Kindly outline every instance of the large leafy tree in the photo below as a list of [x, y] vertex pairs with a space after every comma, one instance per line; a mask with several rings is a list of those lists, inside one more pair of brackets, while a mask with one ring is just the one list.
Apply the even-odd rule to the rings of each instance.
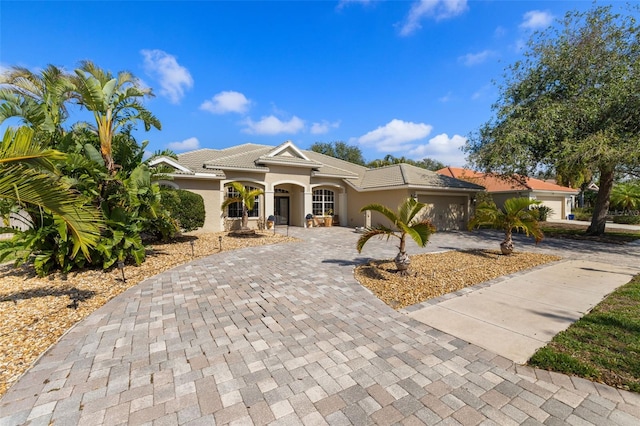
[[377, 159], [372, 161], [367, 164], [367, 167], [373, 168], [377, 168], [397, 164], [409, 164], [418, 167], [433, 171], [446, 167], [445, 164], [437, 160], [426, 157], [421, 160], [414, 160], [404, 157], [405, 156], [398, 157], [388, 154], [382, 159]]
[[113, 143], [114, 135], [121, 129], [131, 124], [142, 122], [146, 131], [152, 128], [161, 129], [160, 121], [141, 103], [145, 98], [153, 96], [151, 89], [142, 87], [133, 74], [122, 70], [115, 76], [97, 66], [92, 62], [84, 60], [79, 68], [75, 70], [75, 75], [72, 80], [75, 87], [75, 100], [82, 106], [93, 113], [96, 125], [96, 131], [99, 137], [101, 154], [107, 169], [111, 174], [115, 173], [116, 167], [113, 156]]
[[492, 200], [486, 200], [480, 203], [476, 208], [475, 214], [468, 223], [469, 230], [483, 226], [488, 226], [505, 232], [505, 237], [500, 247], [503, 254], [508, 255], [512, 253], [514, 249], [512, 234], [514, 230], [524, 232], [527, 236], [532, 235], [537, 243], [542, 240], [544, 236], [539, 224], [539, 210], [530, 207], [540, 205], [540, 201], [522, 197], [506, 199], [503, 208], [498, 208]]
[[[623, 174], [640, 170], [640, 46], [640, 28], [631, 14], [626, 17], [613, 13], [610, 6], [596, 7], [584, 13], [572, 12], [567, 14], [559, 27], [552, 27], [531, 37], [523, 59], [508, 67], [500, 97], [494, 106], [495, 117], [470, 137], [465, 148], [471, 163], [488, 172], [526, 175], [542, 167], [569, 177], [592, 174], [599, 177], [599, 188], [591, 223], [586, 233], [597, 235], [604, 233], [611, 191], [615, 179]], [[639, 11], [636, 5], [630, 11]]]
[[326, 143], [324, 142], [316, 142], [309, 147], [313, 151], [346, 161], [360, 165], [365, 165], [365, 161], [361, 150], [356, 146], [352, 146], [340, 141]]
[[65, 159], [65, 154], [55, 150], [44, 148], [33, 140], [34, 130], [22, 126], [16, 131], [10, 129], [6, 130], [0, 149], [0, 200], [10, 200], [13, 205], [19, 205], [23, 207], [34, 206], [42, 210], [42, 214], [51, 214], [62, 239], [69, 239], [70, 252], [68, 254], [72, 259], [80, 251], [89, 259], [91, 250], [98, 244], [103, 223], [98, 210], [89, 204], [89, 200], [70, 187], [69, 182], [61, 177], [55, 164]]
[[367, 228], [357, 242], [356, 249], [361, 252], [365, 244], [372, 238], [376, 236], [385, 237], [394, 237], [399, 239], [398, 253], [394, 260], [398, 271], [404, 275], [408, 273], [408, 269], [410, 265], [410, 259], [406, 251], [406, 238], [408, 234], [420, 247], [424, 247], [428, 243], [430, 235], [435, 231], [435, 227], [428, 220], [420, 218], [419, 214], [426, 205], [417, 201], [413, 198], [407, 198], [397, 209], [395, 212], [381, 204], [375, 203], [367, 205], [361, 208], [360, 212], [373, 211], [380, 213], [386, 217], [392, 226], [381, 224]]

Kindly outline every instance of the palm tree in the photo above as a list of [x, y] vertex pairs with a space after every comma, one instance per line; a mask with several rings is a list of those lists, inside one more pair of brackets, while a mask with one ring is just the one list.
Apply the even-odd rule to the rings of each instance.
[[540, 201], [522, 197], [506, 199], [503, 209], [499, 209], [493, 201], [485, 201], [479, 204], [476, 209], [475, 214], [469, 222], [468, 226], [469, 230], [483, 226], [487, 226], [505, 231], [505, 240], [499, 244], [503, 254], [508, 255], [512, 253], [514, 249], [512, 234], [513, 230], [520, 231], [524, 231], [527, 236], [531, 235], [535, 238], [536, 244], [542, 240], [544, 236], [538, 221], [538, 213], [536, 209], [530, 209], [531, 206], [542, 204]]
[[406, 236], [409, 235], [420, 247], [424, 247], [428, 242], [430, 235], [435, 232], [435, 228], [430, 221], [417, 218], [418, 213], [426, 206], [413, 198], [408, 198], [399, 206], [396, 212], [392, 211], [387, 207], [383, 205], [375, 203], [367, 205], [361, 208], [360, 212], [371, 211], [375, 211], [381, 213], [391, 222], [393, 227], [390, 227], [380, 224], [374, 227], [368, 227], [364, 233], [357, 242], [357, 249], [360, 254], [365, 244], [374, 236], [389, 237], [393, 236], [399, 239], [399, 251], [394, 260], [398, 271], [403, 275], [406, 275], [410, 264], [410, 259], [406, 252]]
[[231, 182], [230, 184], [239, 195], [232, 197], [227, 197], [222, 204], [221, 208], [223, 211], [230, 205], [236, 203], [242, 203], [243, 210], [242, 211], [242, 230], [248, 230], [248, 212], [253, 209], [256, 197], [265, 193], [260, 189], [255, 189], [251, 190], [238, 182]]
[[22, 67], [13, 67], [6, 72], [0, 75], [0, 124], [10, 118], [18, 117], [26, 125], [36, 130], [51, 133], [62, 133], [61, 125], [68, 116], [65, 103], [70, 100], [73, 87], [68, 74], [53, 65], [49, 65], [38, 74]]
[[65, 159], [65, 154], [51, 149], [44, 149], [33, 140], [34, 130], [22, 126], [16, 131], [7, 128], [0, 149], [0, 199], [11, 200], [15, 203], [35, 205], [51, 213], [66, 225], [66, 230], [62, 231], [71, 235], [73, 242], [72, 258], [81, 250], [87, 259], [90, 259], [89, 249], [97, 245], [103, 224], [100, 212], [77, 193], [71, 190], [68, 184], [57, 176], [54, 162]]
[[628, 183], [621, 183], [614, 186], [611, 193], [611, 204], [615, 209], [619, 208], [624, 211], [636, 210], [640, 209], [640, 184]]
[[75, 76], [72, 80], [75, 86], [75, 100], [82, 106], [93, 113], [100, 142], [101, 153], [107, 169], [111, 174], [115, 173], [116, 168], [113, 158], [112, 148], [113, 136], [118, 130], [124, 126], [142, 121], [147, 132], [152, 126], [159, 130], [161, 126], [159, 121], [141, 102], [144, 98], [153, 96], [151, 89], [141, 87], [139, 82], [132, 73], [121, 71], [115, 77], [109, 72], [105, 71], [89, 61], [83, 61], [80, 68], [75, 70]]

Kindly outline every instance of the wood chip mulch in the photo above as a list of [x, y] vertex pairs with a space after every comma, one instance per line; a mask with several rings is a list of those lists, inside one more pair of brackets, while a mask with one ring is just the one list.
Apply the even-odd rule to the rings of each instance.
[[140, 266], [126, 265], [124, 269], [126, 282], [122, 281], [121, 272], [117, 267], [107, 271], [97, 270], [86, 270], [64, 274], [56, 273], [43, 278], [36, 277], [32, 267], [26, 266], [15, 268], [11, 265], [0, 265], [0, 397], [5, 394], [8, 388], [53, 344], [71, 327], [120, 293], [144, 280], [161, 272], [194, 259], [220, 252], [219, 236], [222, 236], [222, 251], [233, 250], [245, 247], [296, 241], [296, 239], [265, 231], [258, 231], [259, 238], [231, 238], [225, 233], [186, 235], [166, 244], [152, 244], [149, 248], [146, 261]]
[[470, 250], [423, 254], [411, 256], [411, 264], [408, 277], [397, 274], [393, 260], [384, 260], [374, 261], [356, 268], [355, 274], [358, 281], [373, 292], [381, 300], [394, 309], [400, 309], [471, 286], [542, 264], [559, 260], [559, 256], [522, 252], [516, 252], [506, 257], [498, 251], [484, 250]]

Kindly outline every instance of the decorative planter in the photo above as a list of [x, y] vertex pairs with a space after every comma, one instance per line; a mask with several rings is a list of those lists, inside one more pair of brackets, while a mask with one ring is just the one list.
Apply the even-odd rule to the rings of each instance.
[[307, 228], [309, 228], [313, 227], [313, 219], [308, 219], [307, 218], [306, 223]]

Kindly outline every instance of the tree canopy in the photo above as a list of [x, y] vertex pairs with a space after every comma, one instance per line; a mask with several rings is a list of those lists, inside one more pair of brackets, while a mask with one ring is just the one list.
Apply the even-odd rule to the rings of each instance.
[[[465, 147], [469, 161], [479, 169], [494, 173], [528, 175], [541, 168], [555, 171], [568, 181], [580, 180], [579, 176], [598, 176], [600, 188], [588, 234], [600, 234], [604, 232], [611, 191], [615, 178], [640, 170], [640, 40], [640, 29], [631, 13], [626, 16], [612, 13], [611, 6], [602, 6], [583, 12], [569, 12], [559, 26], [554, 26], [533, 35], [524, 54], [524, 59], [507, 68], [499, 97], [493, 108], [495, 116], [470, 137]], [[629, 6], [629, 12], [638, 12], [638, 6]]]
[[361, 150], [356, 146], [352, 146], [340, 141], [336, 141], [334, 142], [316, 142], [309, 147], [313, 151], [359, 165], [365, 165], [365, 160]]

